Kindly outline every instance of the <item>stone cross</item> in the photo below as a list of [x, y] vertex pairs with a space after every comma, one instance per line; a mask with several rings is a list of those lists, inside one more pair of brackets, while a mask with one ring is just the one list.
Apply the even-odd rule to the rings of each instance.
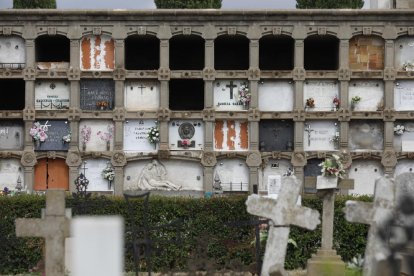
[[45, 275], [61, 276], [65, 276], [65, 238], [69, 236], [70, 229], [69, 220], [65, 215], [65, 190], [46, 190], [46, 204], [45, 217], [41, 219], [29, 218], [19, 218], [15, 220], [16, 230], [16, 237], [43, 237], [45, 240], [46, 251], [45, 252]]
[[392, 214], [395, 204], [395, 183], [389, 178], [383, 177], [376, 180], [375, 186], [374, 199], [373, 203], [350, 201], [346, 202], [345, 212], [346, 218], [349, 222], [361, 223], [370, 225], [370, 229], [368, 235], [368, 240], [365, 252], [364, 263], [364, 276], [371, 276], [378, 275], [375, 270], [375, 267], [378, 267], [378, 263], [382, 260], [386, 259], [388, 252], [386, 246], [378, 235], [378, 229]]
[[143, 95], [143, 89], [146, 88], [145, 86], [141, 84], [141, 85], [137, 87], [141, 89], [141, 95]]
[[277, 199], [261, 197], [254, 194], [249, 196], [246, 202], [248, 212], [254, 215], [271, 219], [272, 225], [270, 226], [269, 231], [265, 254], [262, 267], [262, 276], [266, 276], [275, 271], [281, 275], [287, 275], [284, 266], [286, 252], [290, 229], [290, 225], [295, 225], [307, 229], [314, 230], [320, 222], [318, 211], [309, 208], [296, 205], [300, 191], [301, 185], [297, 180], [295, 176], [291, 176], [285, 178], [281, 186], [280, 193]]
[[230, 99], [233, 99], [233, 88], [237, 87], [237, 85], [234, 85], [232, 80], [231, 82], [230, 80], [230, 84], [225, 86], [228, 87], [230, 90]]
[[310, 124], [306, 124], [306, 127], [304, 131], [306, 131], [308, 134], [308, 146], [310, 146], [311, 140], [310, 141], [311, 136], [311, 132], [315, 130], [311, 129], [311, 128]]

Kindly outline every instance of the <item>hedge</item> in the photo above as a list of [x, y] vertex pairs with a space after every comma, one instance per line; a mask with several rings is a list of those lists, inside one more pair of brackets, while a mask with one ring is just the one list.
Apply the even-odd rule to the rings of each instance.
[[[168, 223], [177, 219], [183, 220], [178, 231], [182, 236], [181, 243], [172, 242], [178, 238], [177, 233], [174, 229], [164, 229], [153, 234], [152, 238], [155, 238], [161, 242], [155, 244], [155, 249], [151, 263], [153, 271], [174, 271], [219, 270], [225, 269], [254, 271], [255, 263], [254, 232], [252, 227], [234, 227], [228, 223], [236, 221], [245, 221], [254, 218], [246, 212], [245, 202], [246, 196], [236, 196], [206, 199], [158, 197], [151, 197], [149, 203], [148, 225], [155, 226]], [[36, 265], [41, 259], [43, 240], [38, 238], [16, 238], [15, 233], [14, 219], [19, 218], [29, 218], [40, 217], [40, 209], [45, 207], [45, 197], [36, 195], [21, 195], [9, 197], [0, 197], [0, 274], [24, 273]], [[120, 197], [94, 197], [88, 200], [87, 208], [80, 208], [80, 201], [69, 196], [66, 201], [67, 207], [71, 207], [74, 218], [79, 214], [98, 215], [113, 215], [118, 214], [124, 217], [126, 225], [126, 244], [125, 271], [134, 271], [134, 266], [131, 250], [128, 250], [132, 235], [131, 226], [133, 221], [142, 226], [143, 200], [133, 200], [131, 205], [134, 211], [134, 215], [129, 215], [125, 200]], [[346, 200], [355, 199], [351, 197], [337, 197], [335, 206], [334, 237], [334, 247], [346, 262], [353, 257], [364, 252], [368, 228], [366, 225], [346, 223], [342, 210]], [[289, 269], [302, 268], [306, 266], [306, 262], [321, 244], [321, 225], [314, 231], [303, 230], [297, 227], [291, 227], [290, 238], [296, 242], [297, 247], [289, 244], [285, 267]], [[321, 210], [322, 206], [321, 200], [317, 198], [304, 198], [303, 205]], [[146, 263], [143, 259], [140, 264], [142, 271], [146, 269]], [[356, 200], [371, 201], [370, 197], [360, 197]]]
[[43, 9], [56, 9], [56, 0], [14, 0], [13, 3], [13, 8], [16, 9], [34, 9], [38, 8]]

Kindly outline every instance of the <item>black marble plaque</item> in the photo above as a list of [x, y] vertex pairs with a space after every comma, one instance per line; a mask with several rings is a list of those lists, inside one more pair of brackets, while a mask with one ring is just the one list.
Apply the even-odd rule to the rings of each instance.
[[261, 120], [259, 127], [259, 141], [260, 151], [268, 152], [273, 151], [292, 151], [294, 142], [294, 130], [293, 121], [289, 120]]
[[69, 143], [63, 141], [63, 136], [70, 134], [70, 126], [68, 121], [60, 120], [47, 121], [43, 120], [44, 121], [39, 121], [41, 125], [47, 124], [48, 128], [47, 134], [48, 138], [43, 142], [35, 142], [35, 151], [67, 151], [69, 148]]
[[323, 169], [318, 165], [324, 161], [324, 159], [310, 159], [306, 161], [308, 162], [304, 168], [304, 175], [307, 176], [315, 176], [322, 175], [321, 169]]
[[24, 130], [24, 125], [22, 121], [0, 121], [0, 150], [22, 150], [23, 148]]
[[114, 106], [114, 98], [115, 86], [113, 80], [80, 80], [80, 105], [82, 110], [112, 110]]

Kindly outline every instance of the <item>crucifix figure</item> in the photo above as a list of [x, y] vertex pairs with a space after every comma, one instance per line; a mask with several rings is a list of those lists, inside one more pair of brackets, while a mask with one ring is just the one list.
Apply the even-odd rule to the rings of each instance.
[[315, 131], [312, 129], [311, 128], [310, 124], [305, 124], [306, 127], [304, 131], [306, 131], [308, 134], [308, 146], [310, 146], [311, 141], [310, 137], [311, 139], [311, 132]]
[[44, 237], [46, 249], [45, 252], [45, 275], [64, 276], [65, 274], [65, 238], [69, 237], [70, 229], [70, 220], [66, 217], [65, 200], [65, 190], [52, 190], [50, 189], [46, 191], [46, 206], [45, 215], [43, 219], [33, 218], [19, 218], [15, 220], [16, 230], [16, 237]]
[[246, 202], [248, 212], [254, 215], [270, 219], [271, 220], [265, 254], [261, 272], [261, 276], [267, 276], [271, 273], [276, 272], [280, 275], [287, 275], [284, 266], [286, 252], [290, 229], [290, 225], [295, 225], [307, 229], [314, 230], [320, 222], [319, 213], [315, 210], [306, 207], [298, 206], [297, 202], [301, 186], [294, 175], [283, 179], [279, 195], [277, 199], [267, 198], [259, 196], [254, 194], [249, 196]]
[[230, 99], [233, 99], [233, 88], [236, 88], [237, 86], [238, 85], [234, 85], [232, 80], [231, 82], [230, 80], [230, 84], [225, 86], [228, 87], [230, 90]]
[[141, 85], [137, 87], [140, 89], [141, 89], [141, 95], [143, 95], [143, 89], [146, 88], [143, 84], [139, 84]]

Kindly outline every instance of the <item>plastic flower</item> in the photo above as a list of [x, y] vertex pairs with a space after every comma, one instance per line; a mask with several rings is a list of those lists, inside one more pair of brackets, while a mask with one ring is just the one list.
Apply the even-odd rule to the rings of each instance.
[[102, 140], [106, 142], [111, 141], [113, 136], [114, 129], [114, 125], [113, 124], [109, 124], [107, 127], [107, 132], [98, 131], [97, 134], [100, 138]]
[[343, 161], [338, 155], [332, 154], [332, 158], [328, 157], [321, 163], [318, 165], [323, 168], [321, 170], [323, 176], [332, 176], [340, 178], [344, 178], [346, 174], [346, 170], [349, 168], [344, 166]]
[[68, 143], [70, 143], [71, 139], [71, 133], [68, 133], [68, 134], [62, 137], [63, 142]]
[[[150, 128], [147, 134], [147, 138], [148, 140], [151, 144], [155, 144], [159, 142], [160, 140], [159, 134], [159, 130], [158, 125], [155, 126]], [[157, 125], [157, 122], [156, 123]]]
[[333, 100], [334, 107], [337, 109], [339, 108], [340, 104], [340, 100], [336, 95]]
[[310, 108], [314, 108], [315, 106], [315, 102], [313, 98], [310, 98], [306, 99], [305, 107]]
[[251, 94], [249, 88], [247, 84], [242, 84], [239, 89], [238, 91], [239, 95], [239, 99], [242, 104], [245, 105], [249, 104], [251, 100]]
[[354, 104], [355, 104], [361, 101], [362, 98], [358, 96], [355, 96], [351, 98], [351, 103]]
[[111, 167], [106, 167], [102, 172], [102, 177], [107, 180], [109, 181], [113, 181], [115, 177], [115, 173], [113, 168]]
[[30, 136], [32, 137], [34, 141], [38, 141], [43, 142], [48, 138], [47, 134], [48, 128], [47, 124], [48, 122], [47, 120], [46, 123], [43, 125], [42, 126], [39, 122], [35, 122], [31, 128], [29, 132]]
[[405, 128], [404, 125], [398, 125], [394, 127], [394, 134], [399, 136], [403, 134], [405, 132]]
[[82, 129], [81, 128], [81, 133], [82, 141], [85, 143], [89, 141], [90, 141], [91, 133], [91, 127], [89, 127], [85, 125], [84, 125]]

